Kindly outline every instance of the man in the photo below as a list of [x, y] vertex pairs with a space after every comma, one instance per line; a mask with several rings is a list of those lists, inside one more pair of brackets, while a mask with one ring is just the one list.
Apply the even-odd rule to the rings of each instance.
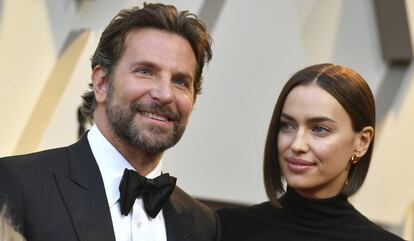
[[211, 58], [210, 38], [203, 24], [193, 15], [186, 12], [179, 12], [172, 6], [157, 4], [145, 4], [142, 9], [134, 8], [121, 11], [111, 22], [102, 34], [99, 44], [92, 58], [92, 90], [84, 95], [84, 113], [93, 117], [94, 123], [91, 129], [79, 142], [67, 147], [26, 155], [3, 158], [0, 162], [0, 190], [20, 230], [29, 241], [76, 241], [173, 240], [204, 241], [217, 240], [219, 233], [218, 222], [214, 213], [209, 209], [190, 197], [175, 185], [175, 178], [162, 174], [160, 161], [164, 151], [176, 144], [183, 134], [197, 95], [200, 91], [203, 67]]

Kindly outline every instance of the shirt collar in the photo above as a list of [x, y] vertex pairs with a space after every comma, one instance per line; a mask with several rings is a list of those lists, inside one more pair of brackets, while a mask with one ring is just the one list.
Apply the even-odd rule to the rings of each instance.
[[[102, 176], [103, 181], [106, 194], [108, 201], [109, 207], [111, 207], [118, 201], [120, 197], [119, 190], [119, 185], [125, 168], [135, 170], [131, 165], [106, 138], [105, 138], [96, 125], [93, 125], [89, 131], [87, 135], [88, 140], [93, 154], [95, 158]], [[161, 175], [162, 163], [162, 159], [158, 164], [146, 177], [149, 178], [154, 178]]]

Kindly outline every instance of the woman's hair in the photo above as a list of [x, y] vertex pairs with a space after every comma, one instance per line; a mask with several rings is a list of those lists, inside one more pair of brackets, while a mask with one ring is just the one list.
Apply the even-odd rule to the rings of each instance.
[[[375, 104], [373, 95], [369, 87], [363, 78], [357, 73], [348, 67], [331, 64], [320, 64], [307, 67], [299, 71], [292, 76], [284, 86], [279, 96], [273, 112], [267, 135], [264, 153], [264, 177], [265, 187], [267, 195], [273, 204], [278, 205], [278, 197], [285, 192], [284, 187], [284, 178], [279, 165], [278, 152], [278, 136], [280, 121], [280, 116], [286, 99], [291, 90], [297, 86], [315, 84], [331, 94], [341, 105], [345, 109], [351, 120], [353, 130], [357, 132], [361, 131], [364, 127], [369, 126], [375, 129]], [[362, 186], [368, 171], [373, 149], [374, 140], [373, 138], [365, 155], [355, 164], [351, 166], [348, 175], [348, 183], [343, 188], [342, 193], [347, 196], [351, 196]]]
[[24, 241], [24, 239], [22, 235], [18, 232], [16, 230], [13, 226], [11, 222], [6, 213], [6, 209], [7, 208], [3, 207], [0, 212], [0, 241]]

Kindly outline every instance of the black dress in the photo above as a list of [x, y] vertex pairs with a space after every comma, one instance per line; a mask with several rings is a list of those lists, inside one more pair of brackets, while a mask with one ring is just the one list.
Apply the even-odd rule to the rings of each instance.
[[283, 208], [275, 208], [268, 202], [245, 208], [229, 209], [222, 209], [218, 211], [222, 227], [222, 241], [314, 241], [401, 241], [402, 239], [395, 235], [384, 230], [370, 221], [360, 213], [348, 202], [346, 197], [342, 194], [328, 199], [311, 199], [301, 196], [292, 189], [289, 189], [280, 200]]

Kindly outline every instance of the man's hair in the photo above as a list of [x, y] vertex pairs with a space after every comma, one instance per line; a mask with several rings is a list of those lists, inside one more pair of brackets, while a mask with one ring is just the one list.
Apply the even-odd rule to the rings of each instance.
[[[320, 64], [307, 67], [294, 74], [287, 82], [282, 89], [275, 106], [267, 134], [264, 155], [264, 165], [263, 169], [265, 186], [266, 191], [269, 198], [274, 205], [279, 206], [278, 197], [285, 192], [283, 175], [280, 168], [278, 154], [278, 137], [280, 122], [280, 118], [285, 101], [291, 90], [300, 85], [305, 85], [316, 84], [334, 97], [346, 111], [351, 120], [353, 131], [358, 132], [368, 125], [375, 129], [375, 104], [373, 95], [369, 87], [363, 78], [353, 70], [344, 66], [329, 64]], [[374, 143], [373, 138], [367, 151], [356, 164], [351, 165], [347, 179], [348, 183], [342, 188], [342, 192], [346, 197], [350, 196], [360, 189], [363, 183], [367, 174], [371, 159]]]
[[[212, 58], [211, 41], [211, 37], [207, 32], [204, 23], [198, 19], [196, 15], [187, 11], [178, 11], [174, 6], [161, 4], [144, 3], [143, 8], [135, 7], [128, 9], [121, 10], [111, 21], [102, 34], [97, 48], [91, 59], [91, 66], [93, 70], [98, 65], [103, 67], [106, 71], [106, 76], [109, 77], [117, 63], [121, 57], [125, 48], [125, 41], [129, 32], [136, 29], [145, 28], [152, 28], [179, 35], [186, 39], [190, 44], [195, 55], [197, 63], [195, 72], [194, 89], [196, 94], [200, 94], [201, 90], [202, 74], [205, 63], [209, 62]], [[83, 94], [83, 105], [80, 111], [91, 120], [96, 102], [93, 89]], [[90, 84], [91, 89], [93, 84]]]

